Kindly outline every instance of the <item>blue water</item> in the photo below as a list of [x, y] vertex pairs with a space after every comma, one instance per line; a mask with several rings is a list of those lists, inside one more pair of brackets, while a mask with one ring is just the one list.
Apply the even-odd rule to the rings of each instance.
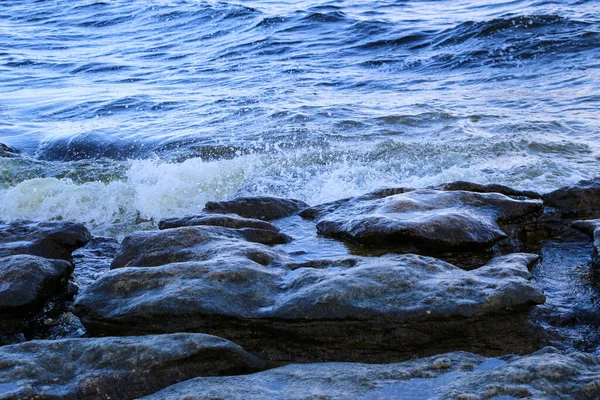
[[21, 151], [20, 158], [0, 158], [0, 214], [4, 219], [27, 218], [38, 219], [61, 218], [85, 222], [98, 233], [119, 234], [135, 226], [152, 225], [157, 218], [195, 213], [205, 202], [239, 195], [268, 194], [296, 197], [315, 204], [389, 185], [426, 186], [459, 179], [500, 184], [545, 192], [581, 179], [600, 175], [600, 117], [600, 1], [260, 1], [224, 2], [152, 0], [134, 1], [1, 0], [0, 5], [0, 141]]

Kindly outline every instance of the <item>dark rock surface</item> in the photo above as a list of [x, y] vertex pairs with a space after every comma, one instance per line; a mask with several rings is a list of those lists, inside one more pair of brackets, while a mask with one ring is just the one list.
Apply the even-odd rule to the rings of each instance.
[[592, 261], [596, 266], [600, 266], [600, 257], [599, 253], [600, 249], [600, 218], [595, 220], [587, 220], [577, 221], [573, 222], [572, 226], [577, 229], [589, 235], [592, 239], [594, 248], [592, 256]]
[[209, 213], [228, 214], [233, 213], [245, 218], [251, 218], [264, 220], [268, 221], [285, 217], [295, 214], [310, 206], [303, 201], [292, 199], [288, 199], [276, 197], [241, 197], [230, 201], [214, 202], [207, 202], [204, 211]]
[[469, 250], [488, 248], [508, 235], [500, 228], [500, 224], [512, 224], [533, 219], [542, 213], [544, 204], [539, 200], [524, 200], [514, 199], [498, 193], [480, 193], [461, 191], [415, 190], [409, 192], [376, 198], [360, 197], [314, 207], [303, 211], [302, 216], [316, 219], [319, 232], [326, 236], [337, 237], [368, 246], [405, 246], [432, 251]]
[[120, 247], [118, 241], [112, 238], [106, 237], [93, 237], [86, 245], [73, 252], [73, 262], [75, 266], [74, 271], [74, 281], [80, 291], [84, 289], [110, 270], [110, 266]]
[[[466, 271], [437, 259], [413, 255], [389, 255], [376, 258], [355, 258], [298, 264], [284, 263], [285, 259], [266, 246], [258, 245], [273, 262], [265, 263], [256, 262], [256, 253], [229, 251], [225, 260], [220, 253], [204, 253], [202, 261], [184, 261], [177, 256], [171, 265], [157, 265], [157, 258], [130, 251], [131, 242], [127, 242], [118, 265], [137, 266], [114, 270], [100, 278], [76, 299], [76, 310], [87, 329], [94, 334], [137, 334], [157, 332], [196, 331], [224, 336], [267, 358], [283, 360], [367, 360], [371, 357], [402, 359], [422, 353], [431, 354], [453, 348], [495, 353], [501, 348], [521, 353], [534, 350], [539, 341], [523, 321], [523, 310], [545, 301], [543, 293], [530, 279], [528, 267], [538, 257], [530, 254], [515, 254], [495, 259], [475, 271]], [[258, 261], [269, 260], [263, 254]]]
[[506, 196], [524, 198], [539, 199], [543, 196], [535, 192], [531, 191], [520, 191], [503, 185], [493, 184], [484, 185], [465, 181], [457, 181], [449, 183], [443, 184], [433, 188], [434, 189], [449, 191], [465, 191], [483, 193], [498, 193], [506, 195]]
[[72, 265], [68, 262], [63, 260], [47, 259], [41, 257], [28, 255], [15, 255], [0, 258], [0, 317], [5, 317], [9, 314], [13, 316], [24, 311], [40, 305], [48, 298], [66, 284], [66, 280], [72, 269]]
[[161, 231], [138, 232], [128, 236], [123, 241], [120, 249], [111, 265], [112, 269], [134, 266], [156, 266], [179, 262], [210, 260], [219, 256], [224, 257], [224, 262], [229, 258], [234, 259], [239, 256], [256, 261], [257, 263], [266, 265], [286, 257], [283, 253], [279, 252], [264, 245], [279, 242], [281, 233], [259, 229], [248, 228], [236, 229], [208, 226], [175, 228]]
[[0, 157], [10, 157], [10, 158], [18, 156], [19, 152], [19, 151], [9, 146], [2, 143], [0, 143]]
[[251, 228], [267, 230], [275, 232], [279, 232], [279, 229], [274, 225], [266, 221], [252, 218], [244, 218], [234, 214], [203, 214], [199, 215], [177, 218], [170, 218], [161, 220], [158, 226], [160, 230], [189, 226], [218, 226], [237, 229], [246, 228]]
[[552, 348], [545, 348], [534, 354], [522, 357], [511, 356], [500, 359], [488, 359], [471, 353], [455, 352], [418, 360], [386, 365], [349, 363], [294, 364], [249, 375], [225, 377], [202, 377], [179, 383], [145, 398], [145, 400], [164, 399], [213, 400], [224, 399], [320, 399], [487, 399], [508, 396], [512, 398], [559, 399], [595, 399], [600, 397], [600, 367], [598, 357], [584, 353], [563, 354]]
[[544, 202], [547, 206], [555, 208], [561, 213], [563, 218], [591, 219], [600, 218], [600, 177], [592, 180], [583, 180], [574, 185], [562, 188], [543, 195]]
[[131, 399], [146, 395], [178, 382], [194, 377], [236, 374], [254, 372], [265, 368], [265, 364], [230, 341], [209, 335], [177, 333], [179, 334], [134, 337], [70, 339], [51, 341], [35, 341], [14, 345], [0, 347], [0, 399]]
[[91, 235], [87, 228], [82, 224], [70, 222], [46, 222], [16, 221], [9, 223], [0, 223], [0, 257], [19, 254], [29, 254], [47, 258], [70, 260], [72, 259], [71, 253], [78, 248], [83, 246], [91, 239]]
[[265, 400], [278, 399], [428, 399], [436, 391], [438, 387], [429, 388], [425, 385], [419, 385], [415, 380], [425, 380], [435, 382], [446, 374], [473, 373], [476, 368], [486, 361], [486, 357], [464, 352], [454, 352], [433, 357], [389, 364], [335, 363], [293, 364], [243, 376], [197, 378], [179, 383], [144, 398], [146, 400], [169, 399], [241, 399]]

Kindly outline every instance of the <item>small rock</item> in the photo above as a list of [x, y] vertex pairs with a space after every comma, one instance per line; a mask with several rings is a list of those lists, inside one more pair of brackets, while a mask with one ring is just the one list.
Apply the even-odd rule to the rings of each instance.
[[304, 202], [299, 200], [274, 197], [242, 197], [230, 201], [214, 202], [207, 202], [205, 206], [204, 212], [211, 213], [226, 214], [233, 213], [245, 218], [251, 218], [270, 221], [271, 220], [287, 217], [297, 213], [301, 210], [310, 207]]
[[27, 254], [54, 259], [58, 259], [71, 260], [73, 251], [83, 246], [91, 239], [91, 235], [87, 228], [82, 224], [69, 222], [46, 222], [17, 221], [9, 223], [0, 223], [0, 257], [18, 254]]
[[0, 316], [9, 314], [15, 316], [26, 310], [41, 306], [45, 300], [65, 286], [66, 279], [72, 270], [72, 266], [69, 262], [62, 260], [50, 259], [29, 255], [15, 255], [0, 258]]

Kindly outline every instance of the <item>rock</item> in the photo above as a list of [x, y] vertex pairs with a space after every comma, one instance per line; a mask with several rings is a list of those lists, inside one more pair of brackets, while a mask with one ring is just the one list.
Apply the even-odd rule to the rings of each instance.
[[132, 253], [124, 241], [126, 258], [117, 258], [118, 265], [133, 265], [137, 267], [120, 268], [105, 275], [78, 296], [74, 308], [91, 334], [139, 334], [160, 332], [193, 331], [209, 333], [226, 337], [269, 359], [286, 361], [406, 359], [417, 354], [433, 354], [450, 349], [475, 350], [490, 353], [507, 350], [521, 353], [534, 350], [539, 342], [523, 319], [525, 311], [533, 305], [543, 303], [546, 297], [532, 280], [527, 267], [538, 257], [530, 254], [515, 254], [497, 258], [477, 270], [467, 271], [437, 259], [414, 255], [388, 255], [376, 258], [357, 257], [300, 264], [286, 264], [283, 257], [270, 253], [271, 263], [257, 262], [253, 253], [232, 250], [226, 259], [219, 253], [204, 252], [204, 260], [184, 261], [176, 257], [172, 264], [159, 266], [151, 255]]
[[2, 143], [0, 143], [0, 157], [5, 157], [10, 158], [15, 157], [19, 155], [19, 151], [13, 148]]
[[346, 363], [294, 364], [249, 375], [221, 377], [201, 377], [182, 382], [144, 398], [145, 400], [166, 399], [253, 399], [257, 400], [278, 398], [293, 399], [313, 399], [318, 398], [341, 399], [486, 399], [506, 396], [542, 399], [557, 398], [592, 399], [600, 397], [600, 368], [597, 356], [582, 353], [562, 354], [550, 347], [531, 355], [501, 359], [488, 359], [471, 353], [455, 352], [443, 356], [451, 365], [441, 370], [435, 367], [436, 357], [414, 360], [401, 363], [380, 365], [374, 364]]
[[320, 233], [326, 236], [346, 239], [361, 245], [381, 247], [385, 246], [414, 248], [418, 250], [440, 251], [475, 250], [489, 248], [508, 235], [498, 226], [530, 220], [540, 215], [543, 210], [543, 203], [539, 200], [518, 200], [496, 193], [480, 193], [461, 191], [415, 190], [404, 193], [378, 198], [360, 197], [314, 207], [302, 212], [302, 216], [312, 218], [318, 221], [317, 228]]
[[279, 232], [279, 228], [272, 224], [262, 220], [250, 218], [243, 218], [233, 214], [213, 215], [215, 214], [205, 214], [179, 218], [174, 218], [164, 219], [160, 221], [158, 226], [160, 230], [188, 226], [218, 226], [237, 229], [244, 228], [252, 228], [266, 230], [275, 232]]
[[543, 195], [544, 202], [547, 206], [555, 208], [562, 214], [563, 218], [570, 218], [591, 219], [600, 218], [600, 178], [596, 178], [592, 180], [583, 180], [574, 185], [561, 188], [552, 192]]
[[74, 280], [79, 290], [83, 290], [102, 275], [106, 273], [110, 270], [110, 266], [120, 247], [119, 243], [115, 239], [107, 237], [93, 237], [86, 245], [73, 252], [73, 262], [75, 266], [74, 271]]
[[14, 345], [0, 347], [0, 399], [38, 399], [42, 398], [79, 399], [132, 399], [149, 394], [170, 385], [192, 377], [236, 374], [254, 372], [265, 368], [265, 364], [233, 343], [221, 338], [200, 334], [177, 333], [179, 334], [135, 337], [70, 339], [51, 341], [35, 341]]
[[129, 266], [157, 266], [172, 263], [191, 261], [203, 261], [220, 256], [233, 258], [240, 256], [245, 260], [249, 259], [265, 265], [281, 259], [285, 254], [266, 247], [261, 243], [272, 244], [282, 237], [280, 233], [266, 230], [249, 228], [236, 229], [208, 226], [198, 226], [196, 227], [186, 227], [155, 231], [138, 232], [126, 237], [123, 241], [120, 249], [111, 265], [112, 269], [121, 268]]
[[443, 399], [466, 399], [499, 398], [503, 396], [510, 396], [518, 398], [525, 398], [546, 399], [550, 398], [595, 399], [600, 398], [600, 361], [596, 355], [583, 353], [562, 354], [553, 348], [545, 348], [531, 355], [523, 357], [510, 357], [507, 364], [490, 370], [467, 374], [443, 388], [443, 394], [438, 398]]
[[432, 189], [435, 189], [449, 191], [465, 191], [483, 193], [498, 193], [513, 197], [524, 198], [539, 199], [543, 196], [535, 192], [531, 191], [521, 191], [505, 186], [497, 184], [491, 184], [485, 185], [462, 181], [457, 181], [440, 185]]
[[83, 224], [68, 222], [46, 222], [16, 221], [9, 223], [0, 223], [0, 257], [18, 254], [29, 254], [47, 258], [58, 259], [71, 260], [71, 253], [78, 248], [84, 246], [91, 238], [91, 234]]
[[47, 259], [41, 257], [28, 255], [14, 255], [0, 258], [0, 317], [5, 317], [9, 314], [13, 316], [40, 305], [52, 295], [59, 291], [59, 287], [66, 285], [66, 280], [72, 269], [72, 265], [68, 262], [63, 260]]
[[572, 227], [581, 231], [587, 234], [592, 238], [593, 242], [594, 249], [592, 257], [592, 261], [595, 266], [600, 266], [600, 218], [595, 220], [586, 220], [576, 221], [572, 223]]
[[265, 220], [269, 221], [297, 214], [301, 210], [310, 206], [304, 202], [299, 200], [274, 197], [241, 197], [230, 201], [214, 202], [207, 202], [203, 211], [209, 213], [227, 214], [233, 213], [245, 218], [251, 218]]

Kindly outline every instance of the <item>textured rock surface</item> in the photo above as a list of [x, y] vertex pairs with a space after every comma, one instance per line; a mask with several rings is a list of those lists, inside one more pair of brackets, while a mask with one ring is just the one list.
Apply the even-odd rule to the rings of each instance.
[[402, 399], [486, 399], [508, 396], [512, 398], [550, 398], [595, 399], [600, 397], [600, 367], [596, 356], [579, 353], [564, 355], [551, 348], [546, 348], [537, 353], [522, 357], [510, 357], [505, 360], [488, 359], [469, 353], [455, 352], [429, 358], [394, 364], [383, 365], [339, 363], [292, 365], [244, 376], [197, 378], [177, 384], [144, 398], [147, 400], [162, 399], [264, 399]]
[[228, 214], [233, 213], [245, 218], [251, 218], [264, 220], [268, 221], [285, 217], [298, 213], [301, 210], [310, 206], [304, 202], [299, 200], [274, 197], [241, 197], [230, 201], [214, 202], [207, 202], [204, 211], [210, 213]]
[[337, 237], [349, 240], [359, 244], [373, 246], [406, 246], [435, 251], [487, 248], [507, 236], [498, 225], [532, 219], [543, 212], [543, 203], [539, 200], [518, 200], [496, 193], [480, 193], [461, 191], [415, 190], [378, 198], [368, 195], [313, 207], [302, 212], [303, 216], [316, 219], [318, 232], [326, 236]]
[[450, 191], [466, 191], [482, 193], [500, 193], [508, 196], [532, 198], [533, 199], [537, 199], [541, 198], [541, 195], [532, 191], [521, 191], [505, 186], [497, 184], [493, 184], [485, 185], [463, 181], [457, 181], [444, 184], [434, 188], [436, 189]]
[[[377, 258], [354, 258], [303, 264], [256, 263], [254, 253], [230, 252], [224, 261], [217, 252], [201, 261], [177, 262], [159, 267], [152, 256], [149, 260], [134, 254], [118, 263], [138, 266], [114, 270], [100, 278], [76, 299], [76, 311], [91, 332], [123, 334], [182, 331], [199, 331], [228, 337], [252, 351], [259, 351], [267, 358], [310, 360], [320, 359], [355, 360], [389, 350], [392, 358], [404, 358], [421, 351], [432, 354], [441, 348], [477, 349], [491, 351], [506, 346], [516, 352], [532, 351], [538, 342], [523, 324], [521, 311], [546, 299], [540, 290], [530, 279], [528, 267], [538, 257], [528, 254], [515, 254], [495, 259], [475, 271], [466, 271], [437, 259], [413, 255], [389, 255]], [[270, 259], [283, 260], [271, 251]], [[262, 255], [258, 261], [268, 261]]]
[[592, 180], [587, 180], [581, 181], [574, 185], [562, 188], [543, 195], [544, 202], [547, 206], [555, 208], [561, 213], [563, 217], [570, 218], [583, 218], [587, 219], [600, 218], [600, 177]]
[[71, 260], [71, 253], [78, 248], [84, 246], [91, 238], [91, 234], [84, 225], [70, 222], [43, 222], [18, 221], [5, 224], [0, 224], [0, 256], [6, 256], [18, 254], [29, 254], [49, 258]]
[[0, 316], [9, 314], [13, 315], [41, 304], [50, 296], [58, 291], [60, 287], [65, 285], [66, 278], [72, 269], [71, 263], [63, 260], [47, 259], [37, 256], [25, 255], [17, 255], [0, 258]]
[[33, 399], [46, 398], [77, 399], [131, 399], [151, 393], [170, 385], [192, 377], [234, 374], [254, 372], [265, 368], [264, 363], [229, 341], [208, 334], [181, 334], [111, 338], [68, 339], [53, 341], [34, 341], [15, 345], [0, 347], [0, 399]]
[[120, 246], [118, 242], [114, 239], [105, 237], [93, 237], [85, 246], [78, 249], [73, 253], [73, 262], [75, 266], [74, 273], [74, 280], [79, 290], [82, 290], [96, 280], [102, 275], [110, 270], [110, 266]]
[[600, 265], [600, 218], [595, 220], [590, 220], [576, 221], [571, 225], [575, 228], [587, 234], [592, 238], [593, 242], [594, 249], [593, 253], [592, 258], [594, 265]]
[[2, 143], [0, 143], [0, 157], [16, 157], [19, 153], [17, 150], [13, 148]]
[[155, 266], [178, 262], [195, 261], [201, 261], [223, 257], [223, 261], [240, 257], [253, 260], [264, 265], [279, 261], [281, 263], [285, 255], [264, 245], [265, 244], [274, 244], [281, 234], [277, 232], [250, 228], [236, 229], [208, 226], [199, 226], [195, 227], [184, 227], [160, 231], [138, 232], [128, 236], [123, 241], [120, 249], [111, 265], [113, 269], [131, 266]]
[[279, 232], [279, 229], [274, 225], [266, 221], [252, 218], [244, 218], [234, 214], [224, 214], [220, 215], [210, 214], [202, 214], [199, 215], [177, 218], [162, 219], [159, 223], [159, 229], [168, 229], [187, 226], [218, 226], [237, 229], [246, 228], [251, 228], [267, 230], [275, 232]]

